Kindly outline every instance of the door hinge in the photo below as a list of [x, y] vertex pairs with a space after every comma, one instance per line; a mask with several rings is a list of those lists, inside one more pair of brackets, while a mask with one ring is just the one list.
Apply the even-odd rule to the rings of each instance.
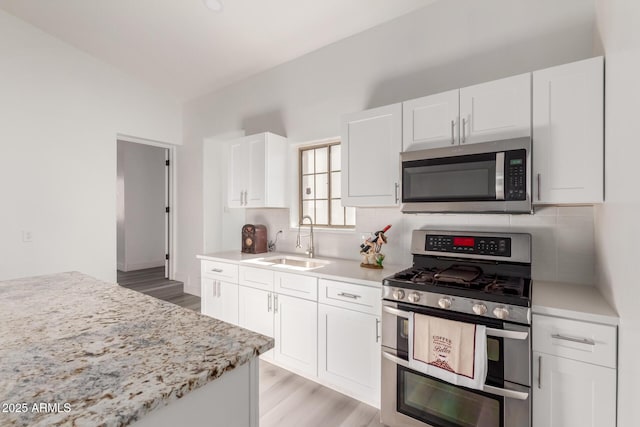
[[165, 260], [169, 260], [169, 254], [165, 254]]
[[168, 213], [170, 212], [170, 207], [167, 206], [165, 209], [165, 212]]
[[165, 163], [166, 166], [169, 166], [170, 165], [170, 161], [168, 160], [166, 160]]

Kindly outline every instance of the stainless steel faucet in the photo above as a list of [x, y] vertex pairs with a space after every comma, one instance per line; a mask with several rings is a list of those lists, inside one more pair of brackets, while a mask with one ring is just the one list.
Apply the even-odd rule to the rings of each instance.
[[[306, 253], [310, 258], [314, 258], [313, 230], [313, 219], [308, 215], [303, 216], [298, 228], [298, 233], [296, 243], [296, 248], [302, 248], [301, 241], [300, 226], [304, 224], [305, 219], [308, 219], [310, 223], [310, 232], [308, 236], [309, 238], [309, 242], [308, 247]], [[305, 237], [307, 236], [302, 236]]]

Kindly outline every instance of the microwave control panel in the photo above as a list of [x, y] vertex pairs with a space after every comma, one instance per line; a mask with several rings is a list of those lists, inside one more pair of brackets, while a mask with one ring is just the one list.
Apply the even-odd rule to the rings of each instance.
[[526, 200], [527, 194], [527, 183], [526, 179], [527, 175], [526, 164], [526, 150], [515, 150], [505, 152], [505, 200]]
[[460, 253], [478, 255], [485, 255], [511, 257], [511, 239], [500, 237], [483, 237], [440, 235], [433, 235], [429, 234], [426, 238], [425, 250], [430, 251], [452, 253]]

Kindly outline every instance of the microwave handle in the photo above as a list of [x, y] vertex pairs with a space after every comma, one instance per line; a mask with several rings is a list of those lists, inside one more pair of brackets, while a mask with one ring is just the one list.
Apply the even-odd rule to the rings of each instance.
[[505, 156], [505, 152], [496, 152], [496, 167], [495, 186], [496, 200], [505, 200], [504, 183], [504, 176]]

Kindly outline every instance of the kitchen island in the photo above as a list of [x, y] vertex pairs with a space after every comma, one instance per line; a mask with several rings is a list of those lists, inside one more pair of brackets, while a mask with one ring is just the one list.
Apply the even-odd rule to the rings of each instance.
[[0, 282], [0, 426], [42, 426], [59, 425], [92, 426], [200, 425], [251, 426], [258, 424], [258, 356], [273, 347], [273, 339], [199, 314], [166, 302], [75, 272]]

